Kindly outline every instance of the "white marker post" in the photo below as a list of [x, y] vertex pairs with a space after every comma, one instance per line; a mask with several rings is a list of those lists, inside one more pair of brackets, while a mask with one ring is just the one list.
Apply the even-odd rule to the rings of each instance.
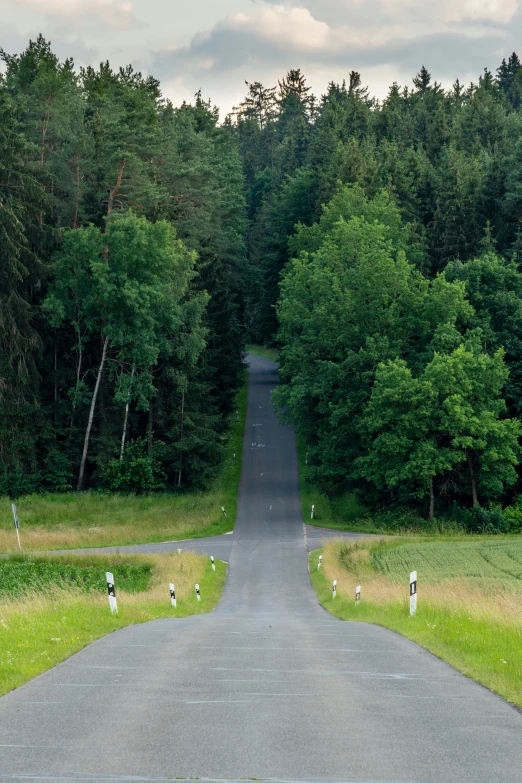
[[238, 421], [239, 417], [239, 410], [236, 410], [236, 421]]
[[174, 609], [175, 608], [177, 607], [177, 603], [175, 595], [175, 588], [174, 584], [170, 583], [170, 589], [171, 605]]
[[312, 505], [311, 512], [311, 520], [313, 520], [314, 519], [314, 515], [315, 507], [316, 506]]
[[417, 571], [410, 572], [410, 616], [416, 615], [417, 605]]
[[233, 456], [233, 461], [235, 465], [236, 463], [236, 453], [234, 453]]
[[12, 508], [14, 521], [14, 525], [16, 532], [18, 541], [19, 549], [21, 549], [21, 545], [19, 533], [19, 522], [17, 513], [17, 509], [16, 505], [12, 502]]
[[106, 577], [109, 603], [112, 614], [117, 614], [118, 610], [117, 607], [117, 603], [115, 591], [114, 577], [112, 573], [106, 571]]
[[225, 507], [222, 506], [221, 509], [225, 517], [227, 517], [227, 516], [226, 512]]
[[181, 554], [183, 550], [180, 548], [178, 548], [177, 551], [178, 554]]
[[212, 570], [214, 571], [216, 570], [214, 557], [212, 556], [211, 555], [211, 560]]
[[317, 569], [320, 570], [322, 563], [322, 555], [319, 555]]
[[332, 598], [335, 599], [336, 597], [336, 592], [337, 580], [333, 580], [332, 589]]
[[199, 584], [195, 584], [195, 589], [197, 601], [199, 601], [201, 600], [200, 593], [200, 589]]
[[356, 606], [360, 603], [361, 589], [360, 585], [359, 587], [358, 585], [356, 588], [356, 594], [355, 598]]

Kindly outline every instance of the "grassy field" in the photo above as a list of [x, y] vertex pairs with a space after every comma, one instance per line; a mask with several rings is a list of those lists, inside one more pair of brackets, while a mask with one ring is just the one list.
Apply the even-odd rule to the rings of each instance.
[[265, 346], [253, 345], [247, 345], [247, 352], [255, 354], [275, 362], [279, 362], [279, 352], [275, 349]]
[[[352, 544], [336, 541], [328, 543], [323, 550], [311, 553], [309, 562], [312, 583], [320, 601], [331, 612], [342, 619], [367, 622], [383, 626], [399, 633], [416, 642], [467, 675], [493, 690], [518, 707], [522, 706], [522, 538], [506, 540], [498, 539], [367, 541]], [[418, 611], [414, 618], [409, 617], [409, 574], [412, 569], [418, 571]], [[355, 605], [355, 587], [361, 585], [361, 604]], [[332, 600], [331, 583], [337, 578], [337, 598]], [[323, 553], [323, 568], [317, 571], [318, 555]]]
[[[226, 564], [216, 560], [216, 572], [213, 572], [208, 558], [188, 553], [168, 555], [101, 558], [69, 555], [65, 557], [34, 560], [41, 567], [41, 581], [37, 592], [31, 584], [15, 599], [15, 584], [11, 585], [10, 596], [3, 595], [0, 605], [0, 696], [57, 664], [98, 638], [126, 626], [166, 617], [179, 617], [208, 612], [215, 608], [222, 592], [226, 575]], [[114, 572], [119, 614], [111, 615], [106, 594], [105, 571], [108, 567]], [[0, 566], [0, 579], [16, 572], [21, 560], [4, 560]], [[171, 608], [169, 588], [170, 581], [176, 586], [177, 609]], [[201, 601], [196, 600], [195, 583], [200, 583]], [[88, 573], [87, 583], [77, 579], [82, 571]], [[56, 581], [56, 574], [61, 568], [61, 577]], [[32, 562], [30, 558], [24, 561], [26, 566]]]
[[[233, 418], [227, 456], [211, 490], [181, 495], [167, 494], [132, 496], [100, 492], [31, 495], [17, 500], [21, 542], [25, 551], [44, 551], [155, 542], [222, 534], [233, 529], [236, 511], [247, 395], [246, 381], [238, 397], [239, 419]], [[18, 548], [11, 512], [11, 504], [8, 498], [0, 498], [0, 552], [15, 552]], [[222, 505], [226, 509], [227, 517], [221, 511]]]

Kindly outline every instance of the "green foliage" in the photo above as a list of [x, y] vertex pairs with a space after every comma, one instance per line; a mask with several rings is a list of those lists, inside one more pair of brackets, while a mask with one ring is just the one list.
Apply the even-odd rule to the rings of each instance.
[[522, 533], [522, 499], [519, 495], [513, 503], [506, 507], [503, 511], [504, 519], [508, 521], [510, 531], [516, 533]]
[[[146, 453], [146, 443], [142, 441], [136, 441], [128, 444], [121, 459], [110, 460], [103, 473], [103, 478], [110, 490], [120, 492], [147, 493], [166, 488], [166, 476], [162, 469], [160, 460]], [[161, 444], [155, 443], [156, 451]]]
[[419, 378], [415, 378], [402, 359], [379, 365], [371, 395], [360, 428], [371, 437], [367, 442], [367, 454], [357, 459], [361, 476], [372, 482], [380, 489], [398, 490], [400, 499], [408, 499], [408, 492], [415, 497], [424, 498], [437, 476], [443, 494], [448, 494], [448, 476], [454, 483], [462, 471], [469, 469], [474, 506], [477, 492], [488, 498], [501, 497], [505, 484], [513, 484], [517, 480], [514, 466], [518, 463], [521, 428], [520, 421], [500, 418], [506, 409], [500, 393], [507, 377], [501, 349], [492, 357], [462, 345], [449, 355], [436, 354]]
[[148, 589], [153, 574], [153, 566], [149, 564], [116, 563], [112, 562], [66, 562], [63, 558], [57, 559], [14, 556], [0, 561], [0, 596], [20, 597], [27, 593], [46, 593], [57, 588], [61, 590], [76, 589], [86, 592], [105, 593], [107, 589], [105, 572], [109, 570], [113, 572], [119, 589], [132, 593], [138, 593]]
[[20, 54], [0, 53], [6, 71], [0, 78], [0, 248], [3, 261], [0, 279], [0, 488], [14, 496], [40, 487], [64, 492], [71, 487], [101, 486], [103, 471], [128, 440], [146, 439], [149, 451], [156, 440], [165, 442], [164, 467], [168, 487], [206, 486], [213, 479], [223, 453], [230, 414], [242, 376], [242, 312], [245, 284], [244, 237], [246, 229], [242, 173], [237, 141], [229, 127], [218, 127], [216, 111], [198, 93], [194, 104], [176, 108], [162, 99], [158, 82], [127, 67], [113, 70], [109, 63], [77, 71], [72, 60], [61, 62], [41, 35]]

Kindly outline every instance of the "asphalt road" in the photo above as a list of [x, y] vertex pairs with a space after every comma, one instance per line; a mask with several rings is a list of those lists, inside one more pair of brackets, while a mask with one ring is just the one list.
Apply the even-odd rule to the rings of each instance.
[[[52, 554], [148, 554], [164, 554], [177, 551], [178, 547], [183, 550], [200, 554], [212, 555], [221, 560], [229, 562], [234, 540], [234, 532], [222, 535], [157, 543], [128, 545], [97, 548], [88, 548], [52, 551]], [[357, 540], [374, 536], [366, 534], [330, 529], [304, 524], [304, 535], [308, 553], [319, 548], [326, 539], [334, 539]]]
[[67, 661], [0, 700], [0, 781], [159, 781], [176, 778], [349, 781], [361, 783], [520, 783], [522, 779], [522, 714], [409, 641], [381, 628], [338, 621], [319, 607], [308, 579], [305, 535], [299, 509], [295, 444], [292, 431], [278, 423], [268, 398], [277, 381], [275, 364], [254, 356], [251, 366], [251, 381], [237, 524], [230, 556], [229, 576], [221, 603], [211, 615], [175, 620], [164, 620], [120, 631], [95, 643]]

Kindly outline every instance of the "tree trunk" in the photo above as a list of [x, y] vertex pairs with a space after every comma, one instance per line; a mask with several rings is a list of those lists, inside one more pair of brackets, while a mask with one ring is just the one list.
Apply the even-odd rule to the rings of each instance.
[[71, 439], [77, 402], [77, 397], [81, 376], [83, 357], [83, 353], [81, 336], [80, 327], [78, 327], [78, 355], [76, 371], [76, 381], [75, 394], [73, 399], [71, 417], [69, 432], [69, 443]]
[[[116, 182], [114, 188], [110, 189], [109, 194], [107, 216], [109, 218], [113, 210], [114, 204], [114, 200], [120, 190], [124, 172], [126, 161], [122, 160], [120, 163], [120, 168], [118, 173]], [[109, 249], [107, 244], [104, 249], [104, 258], [107, 263], [109, 256]], [[108, 222], [105, 230], [108, 231]]]
[[107, 216], [109, 217], [113, 210], [114, 204], [114, 200], [119, 191], [121, 187], [122, 180], [126, 162], [125, 160], [121, 160], [120, 167], [117, 177], [116, 183], [114, 187], [110, 190], [109, 195], [108, 207]]
[[[180, 444], [183, 438], [184, 424], [184, 415], [185, 395], [185, 391], [183, 391], [182, 394], [181, 422], [180, 429]], [[178, 476], [178, 487], [182, 486], [181, 485], [182, 469], [182, 451], [180, 451], [180, 460]]]
[[434, 489], [433, 475], [430, 479], [430, 493], [429, 516], [429, 521], [433, 523], [434, 515], [434, 506], [435, 502]]
[[77, 487], [78, 492], [82, 489], [84, 481], [85, 468], [89, 445], [90, 435], [91, 433], [95, 409], [103, 370], [106, 358], [109, 338], [106, 337], [103, 344], [102, 357], [100, 363], [94, 391], [90, 409], [89, 417], [85, 436], [84, 445], [81, 461]]
[[58, 396], [58, 380], [57, 376], [58, 360], [58, 354], [56, 340], [55, 338], [54, 355], [54, 437], [56, 442], [57, 437], [58, 421], [57, 423], [58, 412], [57, 408]]
[[80, 157], [78, 153], [75, 160], [76, 166], [76, 186], [75, 201], [73, 221], [73, 229], [77, 229], [78, 227], [79, 210], [80, 194], [81, 174], [80, 176]]
[[122, 435], [120, 455], [120, 461], [123, 460], [127, 430], [128, 420], [130, 401], [132, 382], [135, 372], [135, 368], [133, 366], [131, 376], [131, 382], [129, 388], [126, 406], [125, 408], [124, 423]]
[[152, 453], [153, 443], [153, 401], [151, 401], [149, 409], [147, 438], [148, 440], [148, 454], [150, 457]]
[[474, 473], [473, 464], [472, 458], [469, 450], [466, 450], [466, 454], [470, 473], [473, 507], [477, 507], [481, 504], [479, 504], [477, 489], [476, 478]]

